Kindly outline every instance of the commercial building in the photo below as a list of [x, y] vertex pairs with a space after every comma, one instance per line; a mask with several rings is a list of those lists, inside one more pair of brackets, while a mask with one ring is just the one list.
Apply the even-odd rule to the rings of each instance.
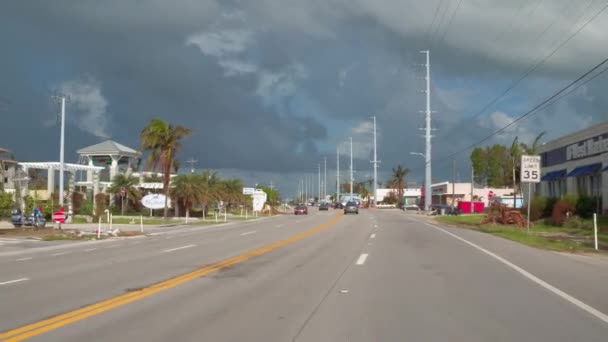
[[602, 212], [608, 213], [608, 121], [546, 143], [539, 148], [541, 159], [541, 182], [538, 190], [542, 196], [559, 198], [566, 194], [593, 196], [600, 199], [598, 203]]
[[[473, 192], [473, 200], [477, 202], [483, 202], [486, 207], [489, 205], [489, 198], [501, 198], [503, 203], [512, 206], [513, 200], [513, 188], [492, 188], [486, 187], [480, 188], [476, 187], [472, 188], [471, 183], [460, 183], [442, 182], [440, 183], [432, 184], [432, 204], [456, 205], [460, 201], [471, 202], [471, 192]], [[521, 201], [519, 198], [516, 204], [521, 205]]]
[[[403, 191], [403, 204], [407, 205], [414, 204], [418, 204], [421, 196], [421, 188], [404, 188]], [[379, 188], [377, 191], [377, 195], [378, 197], [377, 202], [379, 203], [383, 202], [384, 198], [392, 192], [397, 193], [396, 189], [383, 188]], [[372, 198], [373, 200], [373, 195]]]
[[13, 181], [16, 175], [17, 167], [17, 162], [13, 159], [11, 151], [0, 147], [0, 175], [1, 189], [15, 189], [14, 181]]

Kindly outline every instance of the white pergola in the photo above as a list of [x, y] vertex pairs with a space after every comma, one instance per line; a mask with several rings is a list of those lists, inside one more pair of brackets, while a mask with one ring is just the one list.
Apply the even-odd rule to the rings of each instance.
[[[48, 170], [47, 185], [47, 190], [50, 195], [54, 191], [55, 171], [60, 170], [61, 162], [19, 162], [19, 164], [27, 176], [28, 169]], [[70, 187], [69, 192], [73, 193], [73, 186], [76, 184], [75, 179], [75, 174], [77, 171], [90, 172], [96, 175], [102, 170], [104, 169], [103, 167], [68, 163], [64, 163], [64, 170], [69, 172], [70, 182]], [[95, 177], [96, 181], [92, 182], [94, 195], [99, 192], [99, 184], [98, 177]], [[22, 190], [27, 194], [27, 183]], [[65, 175], [59, 175], [62, 177]], [[69, 208], [69, 209], [71, 213], [71, 208]]]

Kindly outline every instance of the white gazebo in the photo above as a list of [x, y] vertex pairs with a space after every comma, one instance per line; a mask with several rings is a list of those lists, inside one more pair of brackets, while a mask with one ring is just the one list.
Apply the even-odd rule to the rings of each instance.
[[[90, 166], [98, 166], [109, 171], [106, 179], [101, 179], [101, 183], [105, 185], [111, 184], [113, 177], [122, 172], [131, 173], [134, 162], [141, 157], [141, 153], [131, 148], [111, 140], [108, 140], [103, 142], [80, 149], [76, 152], [79, 154], [81, 161], [85, 161]], [[88, 172], [86, 182], [79, 182], [83, 185], [90, 187], [94, 180], [92, 172]]]

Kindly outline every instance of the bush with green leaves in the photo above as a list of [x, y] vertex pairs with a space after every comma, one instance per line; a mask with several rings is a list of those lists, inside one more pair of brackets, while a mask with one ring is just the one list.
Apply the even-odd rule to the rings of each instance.
[[544, 217], [543, 216], [544, 211], [546, 207], [547, 202], [547, 198], [542, 196], [536, 196], [538, 197], [534, 197], [530, 203], [530, 219], [531, 221], [535, 221], [539, 220]]
[[593, 224], [589, 220], [585, 220], [577, 216], [573, 216], [565, 220], [563, 226], [567, 228], [574, 229], [586, 229], [590, 230], [593, 229]]
[[544, 210], [543, 211], [542, 217], [545, 218], [550, 218], [552, 215], [553, 209], [555, 205], [559, 200], [559, 198], [553, 197], [549, 197], [551, 198], [547, 198]]
[[571, 206], [576, 207], [576, 205], [578, 201], [578, 196], [571, 194], [567, 194], [563, 196], [561, 200], [562, 200], [569, 203]]
[[13, 198], [12, 194], [3, 192], [0, 192], [0, 218], [6, 218], [10, 217], [14, 204], [13, 202]]
[[581, 217], [586, 219], [591, 218], [596, 210], [596, 199], [592, 197], [586, 196], [580, 196], [576, 204], [576, 209], [577, 215]]

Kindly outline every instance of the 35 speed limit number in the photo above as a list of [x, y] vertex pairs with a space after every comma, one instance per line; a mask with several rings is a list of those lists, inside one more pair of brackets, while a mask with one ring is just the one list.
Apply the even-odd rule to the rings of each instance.
[[541, 156], [527, 156], [525, 155], [521, 157], [521, 175], [520, 173], [521, 182], [536, 183], [540, 183], [540, 172]]

